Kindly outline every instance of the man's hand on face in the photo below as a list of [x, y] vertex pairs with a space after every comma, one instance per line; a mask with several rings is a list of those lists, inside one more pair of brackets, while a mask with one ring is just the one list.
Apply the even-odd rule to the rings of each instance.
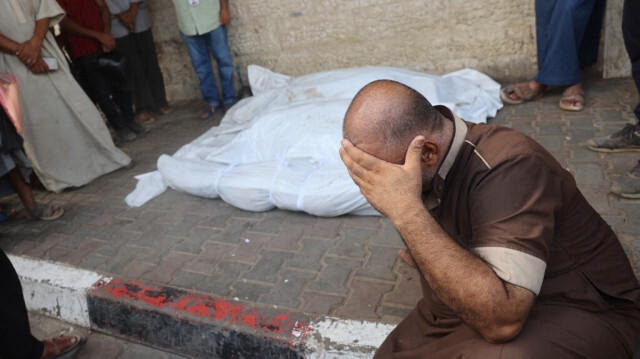
[[348, 170], [351, 177], [358, 186], [368, 202], [382, 214], [387, 217], [393, 222], [406, 216], [407, 212], [419, 206], [423, 206], [422, 201], [422, 180], [421, 159], [423, 147], [425, 140], [424, 136], [417, 136], [412, 142], [406, 153], [404, 165], [399, 165], [384, 161], [357, 148], [349, 141], [344, 138], [340, 152], [341, 158]]

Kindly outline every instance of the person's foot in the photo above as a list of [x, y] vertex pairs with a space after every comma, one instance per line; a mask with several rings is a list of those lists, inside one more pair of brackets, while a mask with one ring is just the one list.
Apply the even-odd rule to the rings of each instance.
[[539, 98], [544, 92], [547, 86], [532, 80], [531, 81], [507, 86], [501, 89], [500, 96], [503, 102], [514, 105], [516, 104], [520, 104]]
[[568, 111], [579, 111], [583, 110], [584, 106], [584, 92], [582, 82], [574, 85], [567, 87], [563, 93], [559, 103], [559, 107], [563, 110]]
[[118, 129], [115, 130], [118, 137], [122, 142], [128, 142], [136, 139], [136, 137], [135, 133], [130, 130], [129, 128], [125, 127]]
[[215, 112], [217, 111], [216, 107], [211, 105], [208, 105], [206, 109], [199, 115], [199, 119], [203, 120], [207, 120], [213, 117]]
[[594, 151], [601, 152], [613, 152], [636, 151], [640, 151], [640, 125], [627, 124], [623, 129], [608, 136], [597, 137], [587, 141], [588, 148]]
[[153, 123], [155, 120], [154, 116], [152, 111], [148, 110], [143, 110], [137, 117], [137, 119], [141, 124], [146, 125]]
[[34, 209], [28, 214], [33, 218], [40, 220], [48, 221], [57, 219], [61, 217], [64, 213], [64, 208], [60, 206], [56, 206], [48, 205], [37, 204]]
[[166, 115], [172, 112], [173, 110], [169, 105], [165, 105], [167, 106], [160, 107], [157, 111], [162, 115]]
[[622, 176], [616, 180], [612, 186], [611, 192], [623, 198], [632, 199], [640, 199], [640, 179], [629, 176]]
[[131, 122], [126, 124], [127, 128], [132, 131], [136, 135], [148, 133], [150, 131], [148, 127], [144, 126], [141, 125], [134, 121]]
[[65, 335], [54, 338], [44, 340], [44, 349], [40, 359], [52, 359], [56, 358], [64, 359], [71, 358], [84, 342], [85, 338], [77, 334], [71, 334], [69, 335]]

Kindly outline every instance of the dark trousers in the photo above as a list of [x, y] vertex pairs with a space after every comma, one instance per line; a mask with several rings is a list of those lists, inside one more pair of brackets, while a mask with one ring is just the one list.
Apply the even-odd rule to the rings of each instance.
[[94, 54], [81, 57], [74, 60], [74, 61], [82, 79], [82, 84], [92, 101], [98, 105], [107, 118], [111, 126], [115, 129], [119, 129], [124, 128], [126, 123], [134, 122], [133, 103], [131, 91], [126, 81], [117, 81], [103, 74], [98, 68], [97, 58], [101, 52], [100, 51]]
[[4, 252], [0, 248], [0, 358], [7, 359], [39, 359], [44, 349], [44, 344], [31, 335], [28, 314], [25, 304], [21, 285], [16, 271]]
[[[640, 0], [625, 0], [624, 4], [622, 20], [622, 30], [624, 42], [632, 65], [632, 74], [639, 96], [640, 94]], [[638, 124], [640, 127], [640, 104], [639, 102], [634, 111], [635, 114], [638, 119]]]
[[589, 65], [597, 61], [601, 24], [604, 12], [605, 0], [536, 0], [535, 3], [538, 62], [539, 72], [534, 80], [545, 85], [560, 86], [572, 85], [582, 82], [581, 67]]
[[116, 48], [125, 55], [126, 61], [126, 74], [128, 82], [132, 89], [136, 112], [138, 111], [158, 109], [167, 105], [164, 80], [158, 63], [157, 56], [152, 33], [150, 29], [143, 32], [130, 34], [126, 36], [116, 39]]

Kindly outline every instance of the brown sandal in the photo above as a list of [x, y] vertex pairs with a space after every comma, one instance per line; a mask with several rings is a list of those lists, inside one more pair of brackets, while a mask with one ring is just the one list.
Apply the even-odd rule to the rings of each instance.
[[[535, 99], [543, 95], [544, 89], [538, 91], [534, 90], [529, 86], [529, 82], [525, 82], [523, 83], [510, 85], [505, 87], [501, 89], [500, 94], [501, 99], [504, 103], [514, 105], [521, 104]], [[511, 95], [515, 95], [518, 99], [511, 98]]]
[[40, 359], [70, 359], [85, 341], [84, 337], [78, 334], [72, 334], [68, 335], [63, 335], [55, 338], [44, 340], [44, 348]]
[[582, 88], [576, 89], [575, 85], [567, 88], [563, 93], [559, 102], [559, 108], [566, 111], [579, 111], [583, 110], [584, 106], [584, 92]]

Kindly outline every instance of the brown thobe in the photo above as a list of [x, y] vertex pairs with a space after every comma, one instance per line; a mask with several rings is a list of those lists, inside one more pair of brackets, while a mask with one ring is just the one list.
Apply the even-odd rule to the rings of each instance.
[[574, 179], [545, 149], [529, 137], [507, 127], [468, 123], [458, 118], [445, 108], [437, 105], [438, 110], [454, 122], [455, 129], [450, 148], [434, 180], [434, 188], [425, 202], [431, 214], [456, 242], [485, 261], [503, 281], [528, 289], [536, 295], [536, 300], [521, 332], [514, 340], [504, 344], [490, 344], [440, 301], [426, 282], [422, 280], [423, 296], [416, 308], [395, 328], [376, 353], [376, 358], [625, 358], [631, 356], [635, 345], [640, 342], [640, 287], [627, 258], [614, 232], [586, 200], [578, 189]]

